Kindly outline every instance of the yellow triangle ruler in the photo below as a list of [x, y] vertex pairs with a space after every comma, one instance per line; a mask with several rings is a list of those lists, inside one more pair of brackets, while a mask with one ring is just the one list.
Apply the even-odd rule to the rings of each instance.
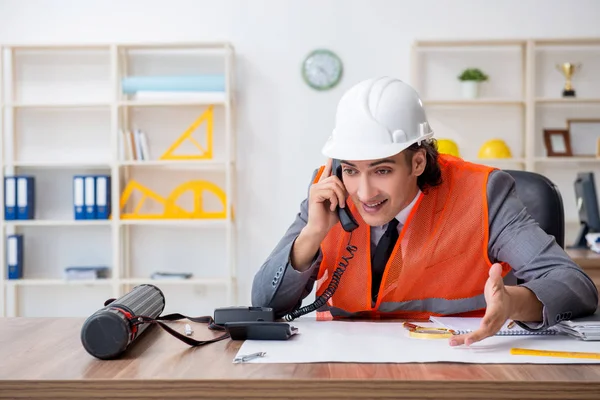
[[[160, 158], [160, 160], [189, 160], [212, 159], [213, 155], [213, 114], [214, 106], [210, 105], [202, 114], [202, 115], [193, 122], [186, 130], [165, 152]], [[196, 154], [175, 154], [175, 152], [180, 145], [187, 140], [191, 142], [200, 152]], [[206, 124], [206, 149], [192, 136], [194, 132], [204, 121]]]

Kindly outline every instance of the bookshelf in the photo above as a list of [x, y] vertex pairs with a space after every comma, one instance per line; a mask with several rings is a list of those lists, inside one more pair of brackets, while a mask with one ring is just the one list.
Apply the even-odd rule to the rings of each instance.
[[[413, 43], [411, 54], [411, 82], [421, 95], [431, 124], [438, 138], [452, 139], [456, 142], [464, 159], [505, 169], [519, 169], [541, 173], [553, 181], [560, 188], [565, 208], [566, 244], [571, 244], [579, 227], [578, 216], [573, 185], [577, 172], [590, 171], [595, 173], [598, 186], [600, 183], [600, 158], [596, 157], [596, 142], [600, 137], [600, 132], [581, 139], [571, 137], [571, 141], [580, 140], [579, 147], [584, 150], [567, 157], [548, 156], [544, 141], [544, 129], [568, 129], [567, 120], [577, 118], [600, 119], [600, 77], [597, 73], [600, 67], [600, 38], [544, 39], [525, 39], [503, 40], [418, 40]], [[463, 98], [458, 77], [464, 68], [479, 68], [491, 78], [481, 86], [480, 96], [474, 98]], [[494, 138], [503, 139], [513, 153], [510, 159], [478, 159], [478, 151], [485, 142]], [[561, 97], [565, 78], [554, 66], [564, 62], [582, 63], [583, 67], [573, 77], [573, 86], [576, 91], [576, 98]]]
[[[121, 296], [138, 284], [151, 283], [162, 289], [166, 298], [166, 311], [205, 315], [218, 306], [237, 303], [235, 248], [235, 192], [236, 178], [234, 117], [235, 51], [229, 42], [205, 43], [141, 43], [0, 45], [0, 118], [2, 182], [6, 176], [30, 175], [35, 177], [35, 218], [30, 220], [6, 220], [3, 206], [0, 212], [1, 241], [0, 316], [87, 316], [101, 307], [106, 299]], [[74, 219], [74, 179], [76, 175], [104, 175], [110, 177], [110, 219]], [[24, 248], [23, 278], [8, 279], [6, 237], [17, 233], [23, 235]], [[104, 266], [110, 268], [110, 277], [101, 279], [66, 279], [63, 269], [74, 266], [85, 267]], [[151, 274], [158, 272], [193, 273], [190, 279], [152, 279]], [[134, 180], [142, 186], [133, 186], [126, 205], [120, 206], [125, 191]], [[166, 151], [188, 130], [187, 135], [167, 158]], [[148, 89], [148, 80], [157, 78], [155, 88]], [[144, 132], [145, 148], [135, 131]], [[206, 152], [206, 157], [198, 159], [199, 148]], [[4, 185], [0, 185], [0, 193], [4, 200]], [[140, 85], [137, 90], [131, 89], [133, 82]], [[193, 126], [204, 115], [205, 119]]]

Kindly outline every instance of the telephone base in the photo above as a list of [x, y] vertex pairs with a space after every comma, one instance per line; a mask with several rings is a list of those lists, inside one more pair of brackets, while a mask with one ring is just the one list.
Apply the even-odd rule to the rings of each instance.
[[225, 324], [226, 331], [229, 333], [231, 340], [287, 340], [298, 332], [298, 329], [287, 323], [281, 322], [231, 322]]
[[272, 308], [264, 307], [257, 307], [235, 306], [233, 307], [224, 307], [215, 309], [214, 316], [214, 323], [221, 326], [231, 322], [254, 322], [258, 321], [271, 322], [275, 321], [274, 311]]

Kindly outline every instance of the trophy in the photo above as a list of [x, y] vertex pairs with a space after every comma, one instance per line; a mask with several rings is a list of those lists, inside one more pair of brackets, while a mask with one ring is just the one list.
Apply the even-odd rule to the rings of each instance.
[[557, 64], [556, 67], [565, 77], [566, 79], [565, 85], [562, 93], [563, 97], [576, 97], [575, 91], [572, 86], [571, 83], [572, 76], [581, 69], [581, 63], [574, 63], [566, 62], [568, 63]]

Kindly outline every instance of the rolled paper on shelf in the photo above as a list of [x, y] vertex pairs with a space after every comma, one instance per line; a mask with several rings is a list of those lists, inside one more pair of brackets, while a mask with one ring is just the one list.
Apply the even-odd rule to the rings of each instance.
[[221, 92], [225, 91], [225, 79], [224, 75], [216, 74], [214, 75], [199, 75], [167, 76], [130, 76], [122, 79], [122, 89], [123, 93], [135, 93], [139, 91], [186, 91], [209, 92]]

